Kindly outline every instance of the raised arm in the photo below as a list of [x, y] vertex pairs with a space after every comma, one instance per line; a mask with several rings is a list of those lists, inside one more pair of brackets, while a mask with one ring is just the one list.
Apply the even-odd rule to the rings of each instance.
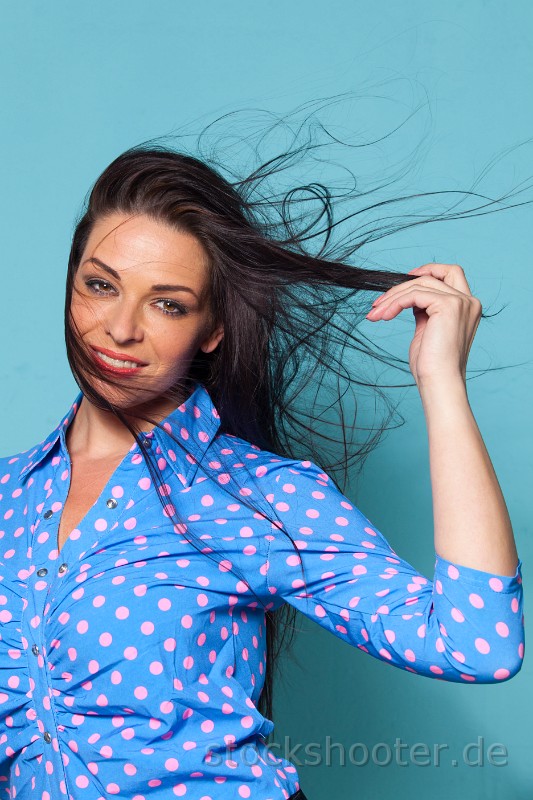
[[409, 353], [410, 367], [419, 389], [428, 426], [436, 559], [432, 582], [394, 552], [383, 535], [340, 493], [320, 468], [308, 461], [270, 471], [270, 484], [275, 487], [268, 498], [278, 513], [285, 530], [296, 540], [297, 554], [285, 534], [275, 529], [270, 538], [266, 576], [268, 590], [278, 603], [285, 600], [341, 638], [387, 663], [430, 677], [463, 682], [495, 682], [510, 679], [522, 666], [524, 651], [523, 595], [521, 568], [505, 503], [487, 452], [468, 403], [465, 378], [467, 357], [481, 316], [481, 303], [473, 297], [459, 265], [427, 264], [411, 271], [414, 279], [391, 288], [375, 301], [369, 320], [389, 320], [411, 307], [417, 324]]
[[392, 288], [374, 302], [374, 310], [367, 316], [371, 320], [391, 320], [404, 309], [412, 308], [416, 321], [416, 328], [409, 354], [410, 367], [418, 386], [425, 414], [428, 433], [434, 522], [435, 549], [438, 554], [459, 564], [511, 576], [515, 574], [518, 558], [511, 524], [505, 502], [493, 467], [468, 401], [465, 376], [467, 359], [481, 315], [481, 303], [471, 293], [462, 268], [457, 265], [427, 264], [411, 271], [417, 279]]

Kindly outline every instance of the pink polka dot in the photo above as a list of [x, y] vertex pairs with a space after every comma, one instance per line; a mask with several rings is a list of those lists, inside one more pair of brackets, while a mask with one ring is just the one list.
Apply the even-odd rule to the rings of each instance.
[[158, 606], [161, 611], [169, 611], [172, 605], [171, 601], [167, 598], [161, 598], [158, 602]]
[[169, 771], [174, 771], [178, 769], [179, 767], [179, 763], [177, 759], [172, 757], [165, 760], [165, 768]]
[[476, 638], [474, 643], [477, 650], [482, 654], [486, 654], [490, 652], [490, 646], [488, 642], [483, 638], [479, 637]]
[[484, 603], [483, 599], [480, 595], [475, 593], [471, 593], [469, 596], [469, 603], [476, 608], [482, 608], [484, 607]]
[[494, 678], [498, 680], [503, 680], [509, 677], [511, 672], [507, 669], [503, 668], [498, 668], [494, 673]]
[[449, 564], [447, 572], [449, 577], [454, 580], [458, 579], [459, 575], [459, 570], [454, 566]]
[[146, 635], [149, 635], [153, 633], [155, 629], [155, 627], [153, 623], [149, 621], [146, 621], [141, 624], [140, 628], [142, 633]]
[[456, 661], [460, 661], [462, 665], [463, 664], [464, 664], [466, 660], [466, 656], [463, 652], [462, 654], [460, 650], [454, 650], [452, 654]]
[[495, 627], [498, 634], [502, 637], [508, 637], [509, 635], [509, 629], [506, 623], [500, 621], [496, 623]]
[[129, 646], [125, 648], [124, 653], [124, 657], [129, 660], [133, 660], [137, 658], [138, 652], [136, 648], [132, 646]]
[[89, 785], [89, 780], [86, 776], [80, 775], [81, 776], [77, 776], [75, 782], [78, 788], [87, 788]]
[[107, 528], [107, 523], [105, 519], [101, 518], [100, 518], [95, 521], [94, 526], [97, 531], [102, 532], [106, 530]]
[[494, 577], [489, 580], [489, 585], [493, 591], [497, 592], [501, 592], [503, 588], [503, 584], [501, 580], [498, 578], [494, 578]]
[[99, 640], [100, 644], [105, 647], [111, 645], [112, 641], [112, 636], [109, 632], [105, 632], [100, 635]]
[[189, 615], [184, 615], [181, 619], [181, 623], [183, 627], [188, 629], [192, 626], [193, 622], [192, 617]]

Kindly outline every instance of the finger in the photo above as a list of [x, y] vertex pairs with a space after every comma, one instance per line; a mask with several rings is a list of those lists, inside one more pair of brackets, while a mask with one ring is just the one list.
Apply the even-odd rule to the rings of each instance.
[[430, 275], [426, 275], [411, 281], [404, 282], [390, 289], [375, 299], [372, 305], [374, 307], [397, 296], [406, 290], [409, 290], [413, 285], [426, 287], [441, 292], [452, 294], [464, 295], [464, 293], [457, 289]]
[[464, 302], [465, 304], [471, 302], [470, 298], [459, 292], [452, 293], [447, 291], [441, 291], [418, 285], [406, 289], [389, 300], [373, 308], [367, 316], [372, 315], [371, 319], [383, 318], [384, 319], [390, 319], [403, 309], [416, 307], [417, 309], [426, 310], [429, 315], [438, 309], [442, 309], [442, 302], [449, 302], [453, 297], [453, 302], [458, 303]]
[[465, 294], [470, 295], [471, 290], [465, 276], [464, 270], [457, 264], [427, 263], [411, 270], [407, 274], [424, 275], [430, 275], [457, 289]]

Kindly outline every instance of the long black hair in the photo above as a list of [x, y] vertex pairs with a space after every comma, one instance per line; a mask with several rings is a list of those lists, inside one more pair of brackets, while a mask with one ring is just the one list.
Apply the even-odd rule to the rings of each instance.
[[[449, 192], [483, 199], [480, 205], [462, 212], [453, 207], [434, 215], [393, 217], [391, 207], [424, 196], [448, 194], [436, 191], [368, 202], [352, 174], [349, 188], [334, 188], [318, 180], [276, 189], [272, 182], [307, 156], [312, 156], [337, 141], [312, 113], [292, 129], [288, 117], [273, 121], [293, 134], [287, 149], [239, 176], [235, 166], [201, 154], [204, 133], [198, 138], [196, 155], [155, 139], [135, 146], [118, 156], [97, 178], [75, 227], [68, 265], [65, 310], [65, 331], [68, 360], [77, 383], [92, 403], [115, 414], [132, 433], [143, 452], [163, 505], [168, 507], [157, 464], [127, 414], [96, 391], [90, 377], [117, 383], [96, 370], [73, 324], [70, 312], [75, 274], [95, 222], [115, 212], [146, 216], [196, 236], [207, 254], [209, 265], [209, 306], [213, 324], [224, 323], [224, 337], [212, 353], [197, 352], [188, 375], [168, 393], [179, 404], [197, 381], [205, 386], [220, 414], [220, 432], [231, 434], [284, 457], [312, 459], [330, 473], [343, 472], [342, 488], [350, 470], [361, 467], [396, 412], [378, 384], [354, 373], [354, 362], [347, 357], [351, 349], [408, 373], [407, 361], [391, 355], [367, 339], [357, 326], [369, 309], [372, 293], [384, 291], [415, 276], [388, 269], [363, 267], [361, 248], [384, 236], [424, 223], [480, 214], [509, 196], [492, 200], [472, 192]], [[295, 610], [287, 604], [274, 613], [265, 611], [266, 670], [258, 707], [265, 716], [272, 717], [274, 671], [280, 651], [293, 638]], [[357, 394], [348, 425], [343, 414], [342, 398], [355, 388], [383, 399], [387, 409], [382, 423], [368, 429], [366, 438], [356, 443], [346, 433], [356, 431]], [[205, 543], [195, 541], [194, 524], [184, 524], [175, 508], [172, 521], [194, 546], [205, 551]], [[332, 423], [318, 403], [329, 391], [330, 405], [341, 418]], [[266, 501], [259, 509], [251, 503], [249, 508], [281, 525]], [[238, 481], [223, 488], [245, 503]], [[381, 222], [374, 215], [384, 210], [388, 213]]]

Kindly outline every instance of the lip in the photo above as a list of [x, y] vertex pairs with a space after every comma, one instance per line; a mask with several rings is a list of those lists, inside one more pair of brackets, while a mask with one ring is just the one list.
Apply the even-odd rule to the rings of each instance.
[[[131, 375], [139, 373], [144, 366], [147, 366], [147, 364], [132, 356], [124, 354], [120, 354], [105, 348], [91, 346], [93, 353], [94, 360], [100, 368], [112, 373], [126, 375]], [[124, 368], [113, 366], [103, 361], [97, 354], [100, 353], [119, 360], [125, 360], [138, 363], [138, 367]]]

